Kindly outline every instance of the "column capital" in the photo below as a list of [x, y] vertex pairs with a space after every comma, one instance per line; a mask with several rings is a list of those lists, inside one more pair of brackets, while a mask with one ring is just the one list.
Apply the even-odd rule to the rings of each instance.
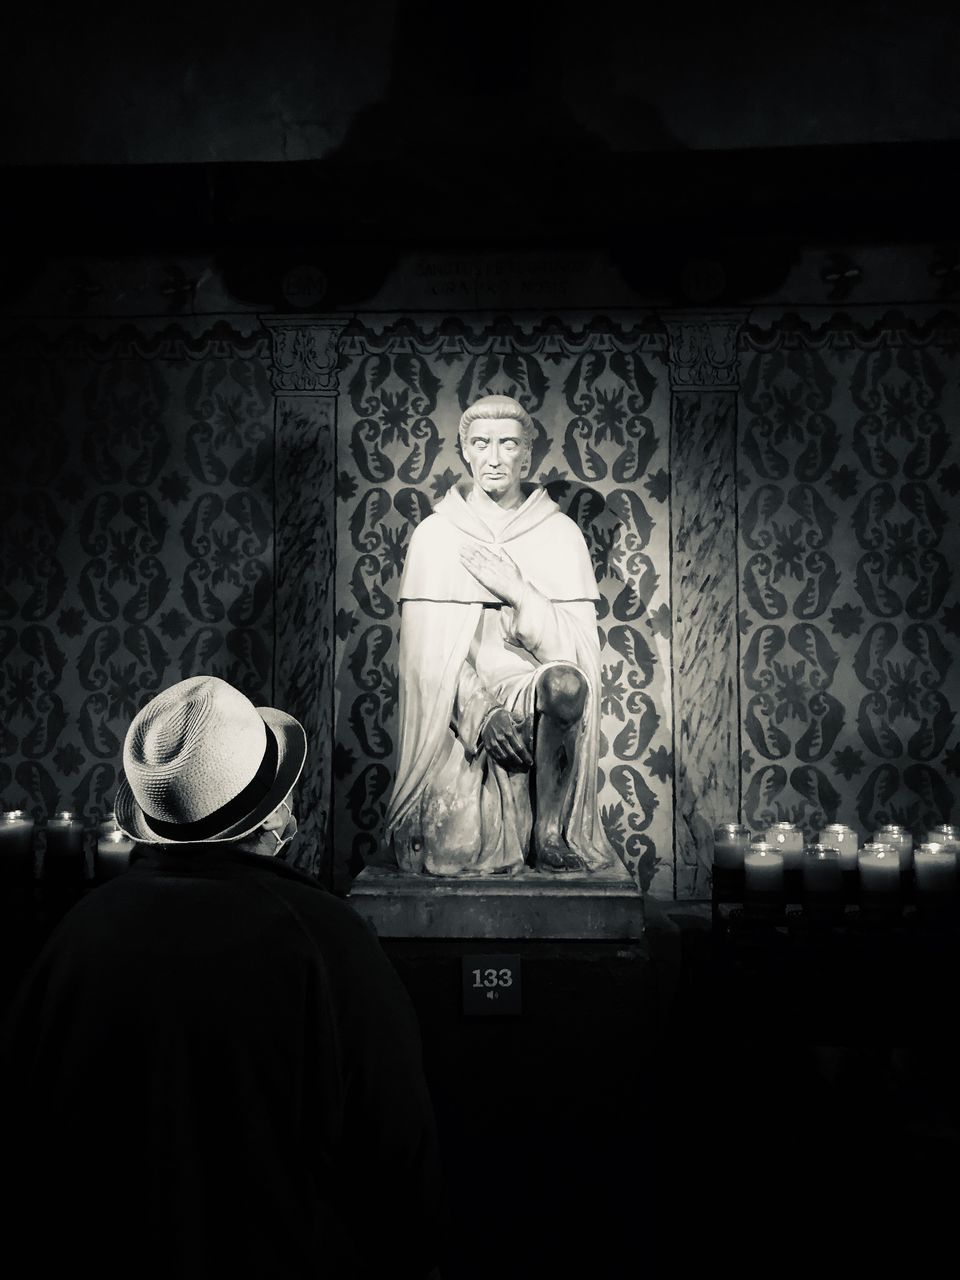
[[262, 317], [262, 323], [270, 331], [272, 354], [271, 374], [274, 391], [279, 394], [335, 396], [339, 393], [338, 362], [340, 333], [349, 322], [348, 316], [286, 315]]
[[746, 311], [699, 311], [689, 309], [681, 311], [669, 311], [661, 313], [668, 335], [668, 357], [672, 390], [695, 389], [736, 389], [738, 385], [737, 341], [739, 329], [747, 317]]

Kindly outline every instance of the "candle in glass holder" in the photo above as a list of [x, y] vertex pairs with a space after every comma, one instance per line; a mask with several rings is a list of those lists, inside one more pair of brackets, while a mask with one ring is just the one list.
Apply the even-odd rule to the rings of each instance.
[[779, 822], [772, 825], [766, 832], [766, 842], [776, 847], [783, 857], [783, 864], [785, 872], [800, 871], [802, 865], [804, 842], [803, 833], [800, 827], [791, 822]]
[[945, 824], [930, 829], [926, 836], [926, 842], [951, 847], [960, 852], [960, 826]]
[[744, 866], [745, 888], [748, 894], [770, 898], [782, 895], [784, 887], [784, 858], [780, 849], [769, 843], [751, 843], [744, 856]]
[[818, 834], [818, 844], [834, 848], [839, 852], [841, 870], [845, 872], [856, 870], [859, 839], [857, 832], [852, 828], [843, 824], [836, 823], [826, 825]]
[[914, 881], [918, 894], [952, 893], [956, 890], [958, 883], [958, 865], [957, 852], [950, 846], [928, 842], [919, 845], [914, 852]]
[[83, 842], [83, 823], [72, 811], [62, 810], [47, 821], [43, 873], [45, 878], [65, 882], [82, 882], [85, 868]]
[[736, 823], [726, 823], [715, 827], [714, 836], [713, 866], [728, 871], [742, 871], [744, 863], [744, 854], [750, 843], [750, 833], [747, 827]]
[[820, 896], [840, 895], [842, 884], [840, 850], [822, 843], [805, 847], [802, 868], [802, 886], [805, 893]]
[[115, 814], [111, 811], [105, 815], [103, 819], [98, 826], [98, 837], [107, 834], [120, 830]]
[[9, 810], [0, 815], [0, 878], [5, 882], [12, 882], [30, 880], [33, 876], [33, 847], [34, 819], [23, 810]]
[[872, 842], [863, 845], [858, 853], [858, 866], [861, 891], [867, 894], [885, 894], [896, 895], [900, 887], [900, 853], [898, 847]]
[[109, 823], [103, 823], [98, 836], [95, 863], [95, 878], [100, 881], [110, 878], [128, 869], [132, 850], [135, 842], [114, 824], [114, 829], [103, 830]]
[[894, 846], [898, 850], [900, 870], [905, 872], [911, 867], [913, 856], [913, 838], [906, 828], [898, 824], [886, 824], [877, 830], [873, 838], [874, 842]]

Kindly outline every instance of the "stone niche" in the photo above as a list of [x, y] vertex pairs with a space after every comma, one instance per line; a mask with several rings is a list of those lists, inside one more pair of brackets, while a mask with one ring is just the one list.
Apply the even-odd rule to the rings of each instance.
[[[737, 792], [735, 578], [733, 495], [737, 331], [741, 316], [720, 312], [677, 315], [640, 308], [613, 319], [587, 312], [502, 316], [366, 315], [351, 322], [340, 338], [336, 473], [338, 478], [334, 729], [337, 776], [333, 804], [339, 883], [350, 890], [350, 901], [386, 937], [630, 939], [644, 934], [644, 895], [702, 897], [708, 893], [710, 823], [724, 819]], [[625, 878], [536, 872], [478, 878], [411, 876], [380, 867], [379, 830], [393, 774], [398, 727], [395, 686], [399, 652], [398, 581], [411, 531], [466, 469], [456, 447], [456, 423], [465, 403], [490, 392], [519, 395], [538, 427], [530, 476], [544, 485], [584, 533], [597, 574], [603, 676], [599, 800], [604, 827], [626, 870]], [[674, 691], [675, 656], [688, 651], [712, 654]], [[705, 608], [701, 564], [716, 568]], [[417, 398], [417, 421], [401, 421], [400, 410]], [[691, 463], [671, 471], [670, 447]], [[682, 743], [686, 769], [675, 769], [674, 750]], [[682, 566], [670, 554], [679, 541], [685, 554]]]

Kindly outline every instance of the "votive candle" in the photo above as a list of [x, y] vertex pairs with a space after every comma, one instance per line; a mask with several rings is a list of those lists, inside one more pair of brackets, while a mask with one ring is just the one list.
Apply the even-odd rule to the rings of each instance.
[[960, 826], [945, 824], [930, 829], [926, 835], [926, 842], [938, 844], [960, 851]]
[[714, 830], [713, 866], [727, 871], [742, 871], [744, 864], [744, 853], [750, 843], [750, 833], [747, 827], [736, 823], [719, 824]]
[[957, 853], [952, 847], [928, 842], [918, 846], [914, 852], [914, 881], [918, 893], [950, 893], [956, 889], [958, 881]]
[[778, 848], [768, 843], [755, 843], [750, 845], [744, 856], [745, 889], [748, 893], [771, 897], [782, 894], [784, 886], [784, 856]]
[[766, 832], [766, 842], [776, 847], [782, 855], [784, 871], [799, 871], [802, 867], [804, 843], [803, 832], [796, 824], [788, 822], [781, 822], [773, 824]]
[[46, 836], [46, 851], [48, 857], [64, 857], [81, 856], [83, 849], [83, 824], [72, 811], [66, 810], [57, 813], [47, 821]]
[[822, 828], [818, 836], [818, 844], [835, 848], [838, 852], [842, 871], [854, 871], [857, 867], [857, 856], [859, 845], [859, 836], [853, 828], [839, 823], [833, 823]]
[[836, 848], [821, 844], [807, 846], [804, 852], [802, 867], [802, 884], [804, 892], [819, 895], [839, 894], [842, 886], [842, 876], [840, 854]]
[[82, 822], [72, 811], [64, 810], [55, 814], [47, 822], [43, 860], [43, 879], [62, 887], [81, 885], [85, 877], [86, 867], [84, 855], [84, 835]]
[[864, 893], [873, 894], [878, 893], [896, 895], [900, 886], [900, 850], [894, 846], [872, 842], [862, 846], [858, 853], [858, 865], [861, 889]]
[[910, 832], [903, 826], [896, 824], [888, 824], [879, 828], [874, 835], [874, 842], [894, 846], [898, 850], [900, 870], [904, 871], [908, 870], [912, 864], [913, 854], [913, 838]]
[[7, 880], [31, 879], [33, 875], [33, 845], [34, 819], [23, 810], [9, 810], [0, 815], [0, 878]]
[[98, 880], [108, 879], [128, 869], [132, 850], [135, 842], [119, 829], [108, 831], [101, 831], [98, 837], [95, 867], [95, 875]]

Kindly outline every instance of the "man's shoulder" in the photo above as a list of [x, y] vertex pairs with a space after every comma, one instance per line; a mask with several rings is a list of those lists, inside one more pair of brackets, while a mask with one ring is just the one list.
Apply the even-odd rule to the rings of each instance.
[[[193, 885], [212, 903], [222, 898], [233, 912], [265, 918], [275, 914], [280, 904], [286, 913], [311, 926], [322, 925], [322, 936], [366, 934], [366, 925], [350, 905], [311, 876], [276, 859], [231, 849], [213, 877], [178, 870], [177, 880], [187, 895], [194, 896]], [[102, 920], [134, 913], [141, 919], [172, 918], [181, 907], [180, 898], [169, 893], [169, 874], [155, 860], [135, 862], [128, 872], [91, 891], [61, 920], [61, 932], [99, 933]], [[242, 888], [243, 884], [258, 886], [253, 896]]]
[[315, 882], [307, 884], [306, 877], [299, 875], [294, 878], [279, 875], [273, 886], [273, 895], [281, 898], [308, 938], [330, 973], [340, 982], [347, 976], [352, 982], [360, 982], [382, 991], [390, 991], [396, 980], [375, 930], [347, 899], [330, 892]]
[[290, 906], [307, 918], [336, 926], [345, 931], [348, 935], [359, 934], [365, 937], [369, 932], [368, 926], [348, 902], [329, 890], [313, 877], [282, 862], [268, 859], [257, 859], [268, 865], [257, 869], [259, 874], [266, 878], [273, 894], [280, 897]]

